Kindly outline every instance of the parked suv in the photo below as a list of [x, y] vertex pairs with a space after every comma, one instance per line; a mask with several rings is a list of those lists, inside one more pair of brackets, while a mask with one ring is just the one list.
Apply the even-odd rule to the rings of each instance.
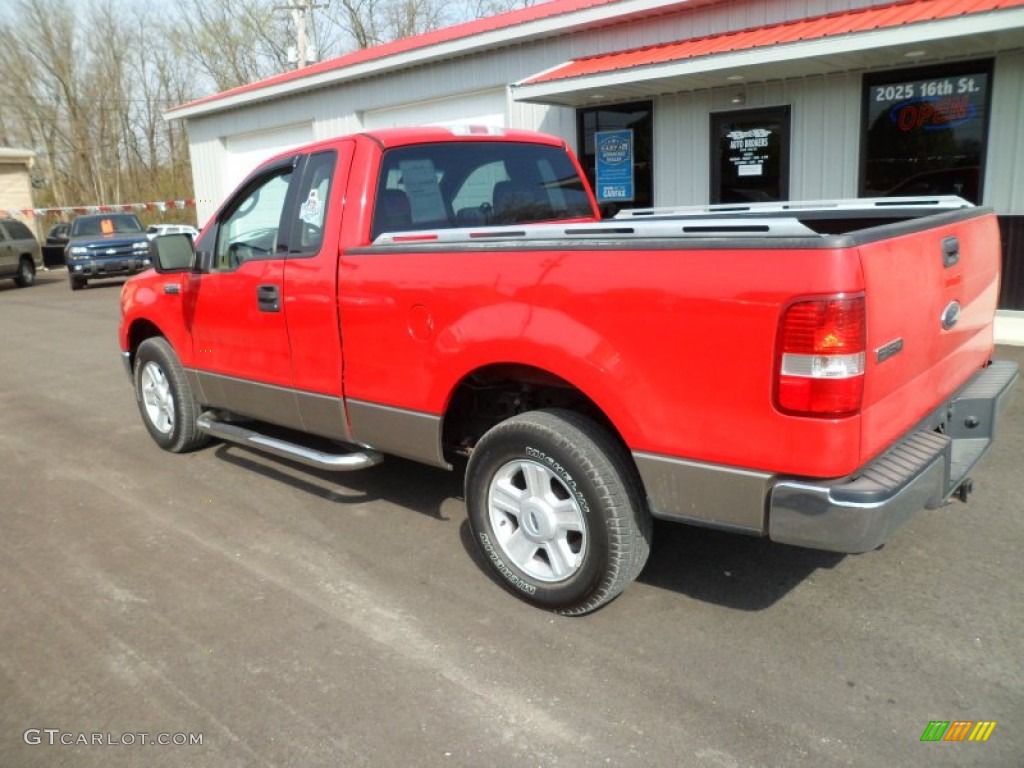
[[66, 253], [66, 260], [71, 290], [78, 290], [86, 286], [90, 279], [133, 275], [150, 267], [149, 239], [138, 217], [133, 214], [91, 214], [79, 216], [72, 221]]
[[37, 267], [41, 266], [41, 252], [39, 244], [29, 228], [22, 222], [10, 218], [0, 219], [0, 279], [11, 277], [20, 288], [32, 285], [35, 281]]

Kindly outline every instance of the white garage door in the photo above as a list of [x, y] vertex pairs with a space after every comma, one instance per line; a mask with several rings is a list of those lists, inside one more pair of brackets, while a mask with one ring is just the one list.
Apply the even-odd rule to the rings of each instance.
[[363, 116], [363, 127], [368, 130], [416, 125], [449, 126], [459, 124], [471, 124], [504, 127], [506, 123], [506, 94], [504, 89], [480, 92], [455, 97], [428, 101], [365, 112]]
[[309, 143], [314, 141], [312, 123], [301, 123], [267, 130], [230, 136], [225, 140], [227, 156], [222, 197], [226, 197], [237, 185], [243, 179], [263, 161], [290, 148]]

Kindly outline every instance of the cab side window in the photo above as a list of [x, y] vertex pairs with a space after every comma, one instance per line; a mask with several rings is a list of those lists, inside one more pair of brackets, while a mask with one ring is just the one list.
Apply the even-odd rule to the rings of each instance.
[[293, 202], [290, 206], [291, 213], [289, 253], [293, 255], [314, 255], [319, 252], [322, 243], [337, 156], [335, 151], [326, 151], [311, 155], [307, 162]]
[[291, 165], [270, 172], [256, 179], [248, 186], [220, 220], [215, 253], [215, 269], [222, 271], [232, 271], [250, 259], [272, 257], [289, 252], [287, 244], [283, 242], [281, 226], [293, 172]]

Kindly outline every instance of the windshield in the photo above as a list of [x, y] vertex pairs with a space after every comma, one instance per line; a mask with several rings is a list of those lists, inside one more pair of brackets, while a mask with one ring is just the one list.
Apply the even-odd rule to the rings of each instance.
[[129, 214], [111, 214], [107, 215], [88, 216], [80, 217], [73, 222], [71, 232], [71, 237], [117, 234], [124, 234], [141, 233], [144, 229], [136, 216]]

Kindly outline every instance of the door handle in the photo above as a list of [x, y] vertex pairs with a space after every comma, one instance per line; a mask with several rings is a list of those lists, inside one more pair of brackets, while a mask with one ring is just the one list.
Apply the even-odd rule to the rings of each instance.
[[943, 262], [945, 268], [949, 268], [956, 265], [959, 261], [960, 257], [960, 248], [958, 238], [955, 236], [946, 237], [942, 242]]
[[257, 289], [258, 306], [260, 311], [267, 312], [280, 312], [280, 293], [278, 285], [260, 285]]

